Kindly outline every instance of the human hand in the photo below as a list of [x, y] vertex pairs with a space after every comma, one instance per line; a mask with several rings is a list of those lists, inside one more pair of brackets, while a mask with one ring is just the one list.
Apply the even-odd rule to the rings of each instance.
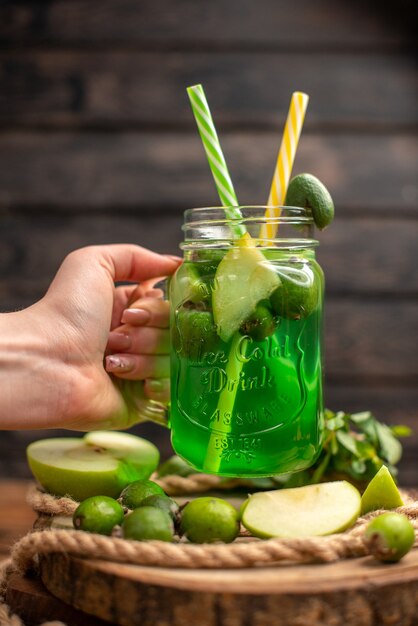
[[143, 380], [145, 396], [157, 402], [167, 403], [169, 399], [169, 351], [170, 347], [169, 326], [169, 303], [162, 299], [163, 291], [153, 287], [158, 278], [136, 287], [119, 287], [116, 291], [118, 303], [115, 308], [112, 324], [107, 346], [106, 370], [122, 380]]
[[[134, 245], [111, 245], [84, 248], [71, 253], [64, 261], [44, 298], [26, 310], [1, 316], [6, 338], [3, 347], [12, 365], [4, 378], [10, 390], [3, 397], [2, 413], [4, 417], [0, 426], [4, 428], [48, 428], [59, 427], [86, 430], [97, 428], [125, 428], [140, 420], [139, 410], [144, 400], [142, 386], [130, 378], [146, 378], [151, 380], [167, 375], [159, 354], [151, 355], [154, 350], [166, 350], [167, 335], [158, 337], [166, 325], [166, 303], [146, 295], [154, 283], [152, 279], [172, 274], [180, 264], [180, 259], [157, 254]], [[130, 334], [132, 345], [126, 354], [135, 361], [135, 366], [128, 372], [118, 372], [119, 382], [108, 375], [103, 364], [106, 348], [112, 349], [112, 333], [122, 329]], [[151, 315], [147, 325], [133, 323], [132, 316], [139, 316], [131, 308], [139, 302]], [[114, 287], [115, 281], [129, 281], [136, 284], [127, 287]], [[131, 307], [123, 319], [130, 323], [120, 325], [123, 310], [127, 305]], [[145, 347], [138, 347], [142, 336]]]

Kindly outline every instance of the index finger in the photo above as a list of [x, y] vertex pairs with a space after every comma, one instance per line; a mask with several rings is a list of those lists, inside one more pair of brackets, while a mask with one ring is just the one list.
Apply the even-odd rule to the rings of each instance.
[[121, 317], [122, 324], [128, 324], [132, 326], [150, 326], [158, 328], [169, 328], [169, 315], [170, 307], [169, 302], [158, 298], [152, 298], [146, 297], [138, 300], [127, 309], [125, 309]]

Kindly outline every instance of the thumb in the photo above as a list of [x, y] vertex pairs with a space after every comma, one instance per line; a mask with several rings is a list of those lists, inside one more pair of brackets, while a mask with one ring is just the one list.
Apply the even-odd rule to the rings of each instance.
[[138, 282], [150, 279], [173, 274], [182, 261], [179, 257], [159, 254], [142, 247], [131, 244], [116, 244], [112, 245], [92, 247], [100, 258], [102, 266], [106, 266], [114, 281], [127, 281]]
[[[162, 255], [132, 244], [114, 244], [116, 245], [92, 246], [79, 249], [69, 254], [63, 262], [49, 288], [47, 295], [48, 299], [67, 302], [70, 297], [77, 302], [78, 307], [88, 308], [94, 297], [96, 306], [107, 306], [110, 299], [113, 303], [115, 281], [124, 281], [139, 282], [159, 277], [173, 274], [181, 262], [180, 258], [167, 255]], [[105, 284], [111, 287], [111, 291], [103, 288]]]

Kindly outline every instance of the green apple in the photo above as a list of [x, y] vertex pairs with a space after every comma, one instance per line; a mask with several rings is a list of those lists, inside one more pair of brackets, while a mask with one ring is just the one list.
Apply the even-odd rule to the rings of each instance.
[[405, 505], [397, 487], [387, 467], [383, 465], [369, 483], [362, 496], [361, 503], [361, 513], [362, 515], [374, 510], [383, 509], [389, 510]]
[[247, 233], [238, 240], [237, 244], [227, 252], [221, 261], [216, 271], [212, 298], [214, 319], [219, 336], [226, 343], [240, 327], [254, 312], [258, 303], [262, 300], [269, 298], [271, 294], [280, 284], [280, 280], [274, 268], [265, 257], [255, 246], [254, 242]]
[[93, 431], [80, 438], [54, 438], [37, 441], [29, 445], [27, 451], [28, 462], [32, 473], [46, 491], [58, 496], [68, 495], [79, 501], [95, 495], [104, 495], [117, 498], [124, 487], [136, 480], [148, 478], [158, 465], [159, 459], [159, 451], [152, 443], [130, 434], [112, 431]]
[[242, 524], [256, 536], [261, 538], [319, 536], [326, 535], [343, 531], [354, 523], [360, 514], [361, 500], [360, 494], [355, 487], [346, 481], [332, 482], [287, 489], [256, 493], [250, 497], [247, 504], [242, 507]]

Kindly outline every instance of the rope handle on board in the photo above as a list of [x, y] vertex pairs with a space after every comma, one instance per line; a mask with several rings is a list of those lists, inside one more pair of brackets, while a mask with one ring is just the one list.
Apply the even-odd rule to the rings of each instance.
[[[384, 511], [374, 511], [358, 519], [352, 528], [343, 533], [323, 537], [283, 538], [260, 540], [253, 538], [240, 539], [231, 544], [208, 544], [198, 545], [181, 542], [173, 543], [158, 541], [140, 542], [105, 536], [73, 530], [44, 530], [30, 533], [21, 539], [14, 547], [12, 554], [13, 563], [18, 570], [24, 571], [31, 568], [36, 555], [55, 553], [66, 553], [74, 555], [140, 565], [186, 568], [247, 568], [262, 564], [274, 565], [283, 561], [297, 563], [324, 563], [369, 554], [363, 538], [365, 527], [369, 521]], [[46, 515], [71, 515], [79, 503], [69, 498], [57, 498], [32, 487], [29, 493], [28, 500], [36, 512]], [[403, 493], [406, 504], [394, 510], [408, 516], [418, 533], [418, 501]]]

